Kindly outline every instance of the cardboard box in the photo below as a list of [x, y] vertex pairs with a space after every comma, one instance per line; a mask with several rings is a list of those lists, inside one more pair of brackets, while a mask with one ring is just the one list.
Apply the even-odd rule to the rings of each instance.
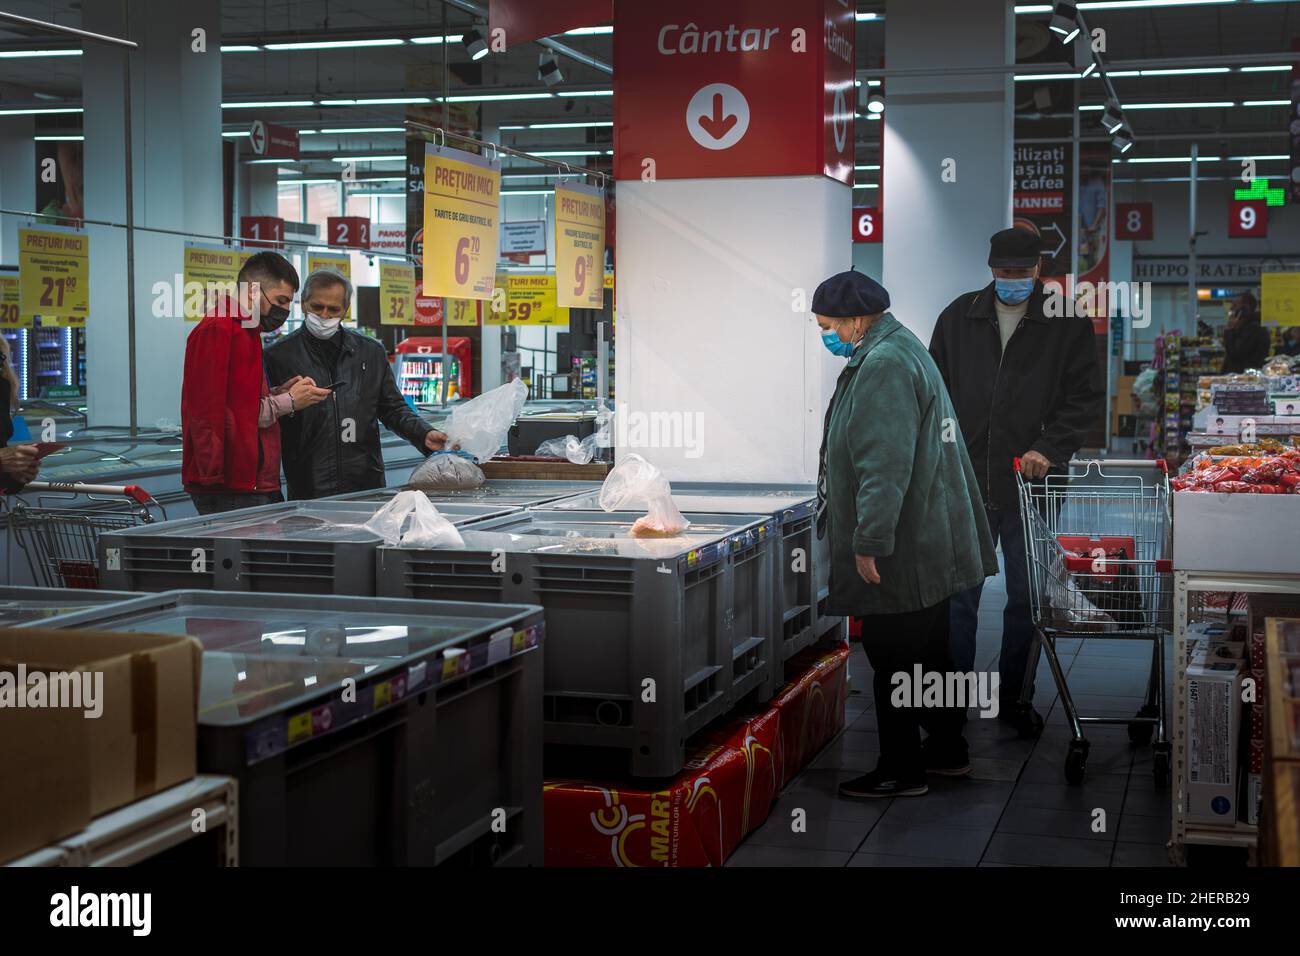
[[[196, 775], [196, 716], [202, 657], [201, 644], [189, 637], [69, 630], [0, 630], [0, 664], [22, 665], [28, 670], [88, 675], [97, 687], [99, 716], [83, 716], [84, 710], [74, 711], [79, 728], [58, 720], [43, 734], [49, 745], [60, 750], [65, 732], [69, 749], [77, 745], [76, 738], [85, 735], [89, 751], [85, 771], [88, 778], [90, 816], [96, 816], [152, 794]], [[5, 729], [16, 711], [0, 707], [0, 742], [11, 736]], [[58, 708], [41, 708], [39, 714], [54, 714]]]
[[1115, 402], [1114, 407], [1117, 415], [1136, 415], [1133, 392], [1137, 376], [1122, 375], [1117, 378], [1116, 385]]
[[1184, 785], [1188, 822], [1234, 826], [1238, 816], [1238, 743], [1242, 715], [1241, 683], [1244, 670], [1244, 661], [1212, 657], [1204, 647], [1191, 659], [1186, 673], [1187, 695], [1187, 754]]
[[1225, 572], [1239, 571], [1259, 573], [1300, 574], [1300, 548], [1296, 548], [1294, 529], [1300, 528], [1300, 495], [1263, 495], [1247, 493], [1175, 492], [1173, 496], [1173, 566], [1175, 570]]

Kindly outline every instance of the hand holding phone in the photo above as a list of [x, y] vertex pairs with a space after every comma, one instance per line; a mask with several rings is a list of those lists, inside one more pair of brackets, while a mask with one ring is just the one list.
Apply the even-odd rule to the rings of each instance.
[[328, 390], [333, 390], [341, 388], [349, 383], [345, 380], [341, 380], [331, 384], [317, 386], [317, 387]]
[[49, 455], [62, 450], [68, 446], [64, 443], [52, 442], [41, 442], [35, 444], [36, 452], [36, 459], [39, 460]]

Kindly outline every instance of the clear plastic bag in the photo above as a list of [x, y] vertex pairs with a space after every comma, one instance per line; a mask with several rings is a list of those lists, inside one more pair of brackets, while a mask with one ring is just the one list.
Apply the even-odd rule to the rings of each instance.
[[538, 447], [535, 454], [541, 457], [565, 458], [572, 463], [583, 465], [590, 463], [594, 457], [597, 445], [597, 436], [594, 434], [580, 440], [575, 435], [570, 435], [545, 441]]
[[464, 540], [450, 520], [440, 514], [423, 491], [407, 490], [398, 493], [366, 522], [365, 527], [383, 539], [387, 545], [408, 548], [437, 548], [441, 547], [464, 548]]
[[406, 484], [411, 488], [423, 491], [446, 491], [467, 490], [479, 487], [486, 481], [483, 471], [469, 456], [454, 452], [434, 452], [412, 472]]
[[643, 508], [648, 512], [633, 524], [630, 532], [633, 537], [669, 537], [681, 534], [690, 527], [690, 522], [683, 518], [672, 499], [670, 485], [659, 469], [637, 454], [629, 454], [612, 469], [602, 485], [599, 497], [600, 506], [607, 512]]
[[527, 398], [527, 385], [517, 379], [476, 397], [453, 409], [443, 430], [448, 436], [447, 447], [467, 453], [480, 463], [494, 456], [506, 440], [507, 433], [518, 417]]

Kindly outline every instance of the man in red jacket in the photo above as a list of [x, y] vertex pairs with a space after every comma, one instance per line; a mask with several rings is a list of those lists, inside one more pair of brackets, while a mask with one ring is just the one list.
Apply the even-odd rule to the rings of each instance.
[[250, 257], [239, 272], [237, 296], [219, 302], [191, 333], [187, 339], [181, 407], [183, 438], [182, 480], [199, 513], [205, 515], [281, 501], [279, 419], [323, 400], [331, 394], [309, 378], [296, 376], [272, 389], [264, 371], [261, 334], [277, 330], [286, 319], [300, 280], [292, 264], [276, 252], [260, 252]]

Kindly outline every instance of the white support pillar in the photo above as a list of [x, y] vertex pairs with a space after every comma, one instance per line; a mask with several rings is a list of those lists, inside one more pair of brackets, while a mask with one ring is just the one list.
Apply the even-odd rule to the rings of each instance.
[[886, 76], [882, 181], [884, 223], [883, 284], [890, 292], [895, 316], [927, 344], [940, 311], [958, 294], [986, 286], [991, 279], [986, 262], [990, 235], [1010, 225], [1013, 141], [1012, 72], [962, 73], [962, 67], [1000, 67], [1014, 63], [1014, 13], [1008, 0], [888, 0], [885, 65], [890, 70], [929, 69], [926, 75]]
[[[124, 18], [121, 4], [87, 4], [83, 12], [83, 28], [132, 40], [141, 45], [131, 56], [135, 237], [135, 329], [137, 377], [137, 419], [142, 428], [161, 420], [178, 422], [184, 346], [191, 325], [169, 307], [155, 310], [155, 283], [166, 283], [169, 303], [174, 276], [181, 271], [184, 237], [146, 231], [146, 227], [212, 235], [222, 233], [222, 208], [220, 0], [194, 0], [181, 5], [165, 0], [135, 0]], [[124, 229], [91, 225], [91, 313], [87, 321], [87, 372], [90, 424], [125, 426], [129, 420], [126, 240]], [[83, 90], [85, 145], [85, 201], [87, 218], [123, 223], [126, 217], [125, 184], [123, 50], [87, 42], [83, 59]], [[194, 51], [194, 30], [205, 30], [206, 52]]]
[[[13, 116], [0, 119], [0, 208], [22, 211], [35, 211], [35, 188], [38, 175], [34, 138], [35, 123], [33, 116]], [[18, 262], [17, 229], [26, 221], [20, 216], [4, 215], [0, 217], [0, 264], [16, 266]]]

